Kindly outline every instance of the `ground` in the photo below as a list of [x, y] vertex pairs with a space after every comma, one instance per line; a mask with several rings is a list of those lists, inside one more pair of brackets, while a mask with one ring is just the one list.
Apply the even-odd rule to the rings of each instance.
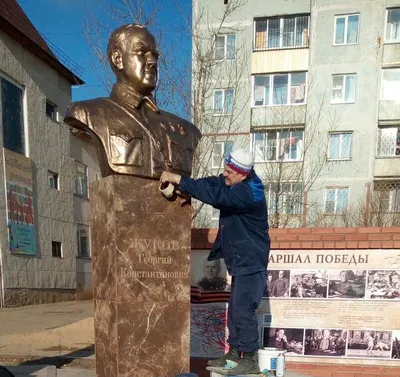
[[0, 309], [0, 365], [39, 364], [54, 364], [58, 366], [66, 365], [88, 369], [94, 368], [93, 301], [76, 301], [67, 302]]
[[[95, 377], [93, 306], [93, 301], [76, 301], [0, 309], [0, 365], [7, 366], [18, 366], [13, 371], [17, 377]], [[306, 377], [292, 372], [287, 372], [284, 377]], [[60, 369], [55, 370], [54, 366]]]

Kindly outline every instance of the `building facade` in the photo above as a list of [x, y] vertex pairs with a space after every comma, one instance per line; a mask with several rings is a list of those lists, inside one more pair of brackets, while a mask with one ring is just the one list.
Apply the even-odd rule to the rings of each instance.
[[[235, 0], [193, 0], [193, 24], [202, 41], [202, 53], [208, 49], [204, 47], [208, 42], [213, 52], [210, 70], [211, 84], [206, 88], [210, 123], [216, 124], [212, 133], [207, 128], [204, 139], [213, 145], [203, 152], [209, 155], [213, 174], [221, 172], [223, 157], [230, 149], [243, 146], [251, 149], [255, 157], [257, 173], [264, 179], [269, 208], [271, 227], [309, 226], [391, 226], [400, 223], [400, 0], [353, 1], [305, 0], [266, 2], [258, 0], [239, 1]], [[204, 205], [197, 217], [197, 226], [217, 226], [218, 212]], [[193, 90], [195, 94], [199, 87], [198, 48], [193, 44]], [[223, 122], [229, 126], [225, 128], [218, 126]]]
[[86, 274], [90, 253], [88, 218], [88, 183], [96, 177], [97, 162], [91, 158], [92, 146], [80, 135], [72, 135], [67, 125], [63, 123], [63, 116], [71, 100], [71, 85], [80, 85], [84, 82], [60, 61], [28, 19], [16, 1], [8, 1], [6, 5], [0, 2], [0, 79], [1, 83], [0, 100], [0, 143], [3, 147], [0, 156], [0, 241], [0, 306], [12, 306], [75, 299], [77, 290], [83, 292], [90, 279]]

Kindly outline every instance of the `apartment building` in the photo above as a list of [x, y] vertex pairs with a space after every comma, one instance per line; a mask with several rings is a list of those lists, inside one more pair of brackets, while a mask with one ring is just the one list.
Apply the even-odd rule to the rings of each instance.
[[[210, 124], [204, 133], [212, 147], [206, 148], [212, 168], [208, 173], [220, 173], [224, 154], [232, 148], [244, 146], [253, 150], [258, 174], [264, 179], [269, 208], [271, 226], [280, 227], [294, 226], [369, 225], [376, 226], [399, 225], [400, 216], [400, 0], [282, 0], [266, 2], [259, 0], [193, 0], [193, 23], [203, 42], [203, 54], [207, 43], [214, 49], [214, 62], [209, 68], [219, 73], [210, 75], [213, 83], [207, 87], [210, 94], [208, 100], [209, 122], [216, 125], [213, 132]], [[205, 205], [197, 218], [197, 226], [217, 226], [218, 212]], [[199, 89], [196, 80], [199, 76], [196, 59], [200, 54], [193, 45], [193, 67], [194, 93]]]
[[0, 144], [2, 148], [0, 155], [0, 279], [0, 306], [14, 306], [75, 299], [77, 293], [82, 295], [91, 289], [88, 186], [90, 181], [97, 179], [97, 160], [92, 147], [84, 135], [72, 134], [62, 119], [71, 100], [71, 86], [84, 83], [73, 62], [60, 52], [50, 47], [33, 25], [15, 0], [8, 0], [7, 4], [0, 1], [0, 131]]

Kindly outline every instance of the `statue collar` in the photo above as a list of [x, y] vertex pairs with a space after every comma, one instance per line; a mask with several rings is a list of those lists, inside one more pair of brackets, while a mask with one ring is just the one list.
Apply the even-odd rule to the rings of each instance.
[[159, 112], [159, 109], [153, 96], [151, 95], [145, 96], [139, 93], [132, 88], [124, 84], [120, 83], [117, 83], [113, 85], [110, 97], [118, 100], [136, 108], [138, 108], [142, 105], [154, 112]]

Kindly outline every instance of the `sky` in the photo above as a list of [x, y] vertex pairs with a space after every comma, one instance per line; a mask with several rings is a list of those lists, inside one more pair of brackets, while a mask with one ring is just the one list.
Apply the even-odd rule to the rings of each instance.
[[[191, 19], [191, 0], [177, 0], [177, 6], [170, 6], [175, 0], [17, 0], [20, 5], [35, 27], [42, 35], [82, 68], [81, 78], [85, 81], [85, 85], [72, 88], [72, 101], [82, 100], [107, 95], [107, 91], [101, 80], [107, 77], [104, 69], [95, 69], [93, 64], [99, 61], [92, 52], [88, 39], [88, 35], [100, 42], [102, 46], [101, 51], [105, 50], [110, 31], [123, 24], [132, 22], [132, 18], [127, 14], [124, 2], [131, 2], [135, 4], [141, 2], [145, 4], [145, 12], [151, 15], [156, 7], [154, 20], [149, 26], [150, 31], [156, 34], [162, 33], [173, 53], [182, 64], [190, 62], [191, 54], [190, 32], [182, 32], [184, 23]], [[107, 2], [123, 11], [124, 19], [114, 20], [107, 6]], [[93, 19], [99, 21], [102, 26], [101, 32], [88, 34], [87, 24], [98, 25]], [[173, 42], [179, 39], [179, 43]]]

